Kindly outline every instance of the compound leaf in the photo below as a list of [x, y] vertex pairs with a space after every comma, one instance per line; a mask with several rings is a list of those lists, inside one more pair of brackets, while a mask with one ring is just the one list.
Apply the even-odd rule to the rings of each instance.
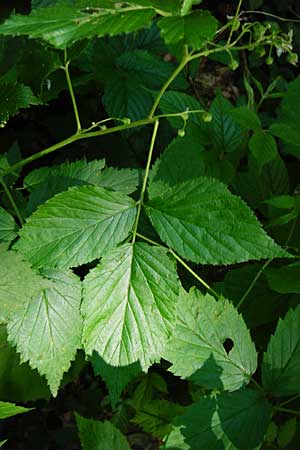
[[87, 419], [75, 413], [76, 422], [78, 428], [81, 445], [83, 450], [98, 450], [96, 449], [107, 450], [117, 449], [122, 450], [130, 450], [128, 443], [124, 435], [111, 423], [107, 421], [103, 422], [97, 421], [91, 419]]
[[0, 419], [3, 419], [27, 412], [31, 410], [31, 408], [25, 408], [20, 406], [14, 405], [16, 404], [0, 401]]
[[264, 388], [273, 395], [277, 397], [291, 395], [300, 393], [300, 380], [299, 376], [300, 370], [300, 306], [295, 309], [289, 310], [284, 319], [279, 320], [275, 333], [270, 340], [267, 351], [264, 355], [262, 370]]
[[[218, 302], [210, 295], [205, 296], [195, 289], [188, 294], [182, 291], [177, 308], [178, 319], [171, 337], [164, 351], [164, 358], [172, 363], [171, 372], [183, 378], [188, 378], [192, 381], [208, 389], [236, 390], [248, 383], [257, 366], [257, 356], [255, 348], [243, 319], [231, 303], [221, 297]], [[223, 344], [229, 341], [232, 347], [228, 352]]]
[[0, 26], [0, 34], [13, 36], [20, 35], [27, 35], [31, 38], [41, 38], [56, 47], [62, 49], [69, 47], [77, 41], [98, 36], [110, 35], [111, 36], [123, 33], [129, 33], [149, 25], [151, 19], [155, 13], [154, 9], [150, 7], [133, 7], [116, 9], [112, 3], [110, 8], [86, 8], [78, 6], [63, 5], [48, 7], [33, 10], [30, 15], [13, 15], [2, 24]]
[[93, 260], [100, 257], [127, 237], [133, 225], [136, 211], [135, 202], [125, 195], [94, 186], [76, 186], [55, 196], [39, 207], [35, 213], [30, 217], [20, 232], [21, 239], [17, 242], [16, 247], [37, 267], [58, 267], [63, 268], [76, 266]]
[[139, 360], [143, 369], [148, 368], [156, 357], [160, 355], [162, 348], [170, 334], [174, 324], [176, 302], [179, 286], [174, 262], [167, 255], [165, 249], [141, 243], [135, 244], [125, 244], [106, 255], [98, 266], [89, 273], [84, 282], [84, 291], [82, 309], [84, 319], [83, 342], [86, 353], [90, 355], [96, 352], [109, 364], [117, 366], [122, 365], [128, 365]]
[[50, 285], [49, 281], [44, 279], [33, 270], [28, 262], [24, 261], [21, 255], [16, 253], [16, 252], [3, 250], [0, 246], [0, 258], [1, 262], [0, 267], [0, 322], [7, 322], [11, 314], [21, 310], [23, 305], [28, 303], [33, 296], [37, 294]]
[[15, 238], [17, 234], [17, 226], [15, 222], [13, 217], [4, 209], [0, 206], [0, 242], [9, 242]]
[[230, 193], [226, 186], [217, 180], [203, 177], [195, 179], [178, 184], [168, 189], [164, 194], [151, 200], [146, 206], [147, 213], [151, 221], [162, 240], [183, 257], [195, 262], [205, 264], [230, 264], [249, 260], [287, 256], [289, 255], [275, 243], [263, 230], [254, 214], [240, 198]]
[[46, 270], [43, 274], [52, 281], [53, 286], [45, 290], [40, 294], [33, 297], [22, 309], [13, 315], [8, 324], [8, 338], [10, 343], [16, 346], [23, 362], [28, 361], [33, 369], [37, 368], [41, 375], [45, 375], [53, 395], [55, 396], [64, 373], [68, 370], [81, 342], [82, 320], [80, 315], [81, 285], [79, 278], [70, 271], [63, 272], [56, 270]]
[[[242, 389], [232, 393], [225, 392], [212, 397], [204, 397], [198, 402], [187, 408], [187, 412], [176, 420], [176, 425], [181, 427], [180, 431], [189, 447], [194, 450], [201, 450], [204, 448], [208, 450], [221, 450], [225, 449], [236, 450], [258, 450], [261, 446], [271, 415], [271, 406], [268, 402], [259, 392], [248, 389]], [[171, 449], [168, 445], [166, 448]]]

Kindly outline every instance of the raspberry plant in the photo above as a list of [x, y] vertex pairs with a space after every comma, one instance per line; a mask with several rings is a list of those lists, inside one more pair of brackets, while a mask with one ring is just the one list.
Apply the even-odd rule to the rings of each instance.
[[[190, 92], [200, 61], [217, 61], [232, 71], [238, 71], [243, 59], [260, 61], [257, 65], [272, 65], [276, 59], [297, 66], [297, 54], [293, 49], [293, 32], [268, 21], [249, 20], [240, 0], [233, 15], [223, 24], [197, 0], [139, 0], [122, 2], [110, 0], [33, 0], [29, 15], [12, 13], [0, 26], [2, 60], [16, 43], [20, 47], [1, 75], [0, 120], [3, 131], [20, 109], [46, 108], [67, 88], [74, 116], [75, 133], [23, 158], [15, 145], [0, 158], [0, 170], [3, 205], [0, 210], [0, 294], [1, 345], [0, 380], [7, 389], [1, 390], [0, 418], [27, 411], [25, 407], [10, 405], [8, 401], [26, 402], [54, 396], [89, 362], [107, 385], [114, 420], [101, 422], [101, 407], [93, 419], [74, 411], [83, 450], [98, 448], [131, 449], [125, 431], [114, 415], [123, 404], [132, 409], [128, 416], [138, 427], [157, 438], [161, 449], [223, 449], [252, 450], [292, 440], [296, 432], [298, 411], [284, 406], [300, 395], [300, 345], [299, 269], [297, 245], [293, 244], [298, 224], [300, 206], [296, 181], [290, 184], [283, 154], [299, 157], [300, 137], [296, 116], [300, 102], [300, 84], [297, 78], [277, 90], [278, 80], [264, 86], [244, 62], [244, 92], [234, 105], [218, 91], [212, 102], [203, 102]], [[101, 153], [101, 137], [116, 135], [146, 156], [144, 167], [128, 162], [122, 169], [107, 165]], [[172, 402], [163, 377], [154, 371], [159, 367], [186, 381], [191, 398], [185, 405]], [[87, 89], [100, 102], [103, 109], [84, 115], [78, 100]], [[100, 146], [99, 157], [78, 156], [78, 152], [91, 141]], [[76, 152], [49, 166], [42, 164], [43, 158], [63, 153], [65, 147]], [[260, 109], [274, 98], [278, 103], [278, 112], [267, 118]], [[256, 336], [257, 329], [271, 323], [273, 327], [262, 344]], [[283, 431], [276, 428], [277, 414], [288, 414]], [[123, 389], [131, 389], [142, 379], [130, 399], [122, 400]], [[140, 393], [147, 378], [148, 395]], [[218, 269], [222, 274], [221, 279], [212, 275]], [[42, 165], [30, 169], [38, 159]], [[114, 152], [114, 142], [106, 140]]]

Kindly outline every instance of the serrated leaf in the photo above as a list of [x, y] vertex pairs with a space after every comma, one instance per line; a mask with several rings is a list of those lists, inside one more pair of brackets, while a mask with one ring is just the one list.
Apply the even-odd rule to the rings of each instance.
[[287, 396], [300, 393], [300, 380], [299, 376], [300, 370], [300, 306], [295, 309], [289, 310], [284, 319], [279, 320], [275, 333], [270, 340], [267, 351], [264, 355], [262, 369], [262, 376], [264, 389], [268, 392], [277, 397], [283, 396]]
[[170, 45], [179, 44], [191, 46], [195, 51], [201, 49], [207, 41], [212, 40], [217, 29], [217, 20], [211, 15], [209, 11], [203, 10], [199, 10], [183, 16], [164, 17], [158, 21], [158, 25], [161, 30], [162, 36], [167, 44]]
[[21, 239], [17, 242], [16, 246], [20, 252], [25, 254], [35, 267], [58, 267], [63, 268], [72, 267], [89, 262], [102, 256], [127, 237], [132, 228], [136, 212], [136, 205], [134, 201], [125, 195], [110, 191], [100, 187], [92, 186], [81, 186], [71, 188], [67, 191], [57, 195], [42, 205], [38, 209], [28, 220], [20, 232]]
[[6, 251], [0, 248], [0, 258], [1, 262], [0, 267], [0, 322], [7, 322], [11, 315], [12, 314], [16, 313], [22, 309], [24, 304], [26, 305], [34, 295], [36, 295], [51, 284], [50, 282], [44, 279], [33, 270], [28, 262], [24, 261], [22, 256], [12, 251]]
[[257, 163], [259, 168], [259, 173], [262, 167], [267, 163], [273, 160], [277, 157], [278, 153], [277, 146], [276, 142], [273, 136], [261, 130], [257, 130], [249, 140], [249, 149], [255, 159]]
[[[267, 268], [255, 283], [250, 293], [245, 299], [239, 309], [246, 323], [249, 328], [255, 328], [263, 325], [268, 324], [278, 318], [280, 314], [284, 312], [287, 304], [287, 298], [272, 291], [269, 286], [267, 280]], [[225, 297], [229, 299], [234, 305], [238, 305], [241, 299], [261, 269], [262, 266], [258, 264], [253, 264], [242, 267], [233, 269], [227, 272], [223, 281], [214, 284], [214, 288]]]
[[168, 394], [168, 387], [166, 382], [164, 378], [159, 374], [154, 372], [143, 373], [140, 382], [137, 386], [133, 394], [132, 398], [130, 402], [135, 410], [140, 410], [143, 406], [145, 404], [151, 401], [159, 392], [159, 395], [164, 394]]
[[0, 401], [0, 419], [4, 419], [33, 410], [31, 409], [33, 408], [25, 408], [20, 406], [14, 405], [16, 404]]
[[211, 139], [215, 149], [221, 154], [229, 152], [233, 152], [240, 148], [244, 141], [244, 133], [239, 124], [237, 124], [231, 114], [234, 109], [230, 101], [218, 93], [211, 105], [210, 111], [212, 115], [212, 121], [210, 126]]
[[9, 242], [15, 238], [17, 234], [17, 230], [18, 228], [15, 222], [13, 217], [4, 209], [0, 206], [0, 242]]
[[22, 84], [14, 83], [6, 83], [4, 84], [0, 84], [0, 122], [6, 122], [10, 117], [15, 115], [22, 109], [30, 107], [32, 105], [37, 105], [41, 104], [40, 100], [34, 95], [32, 91], [29, 87]]
[[[170, 371], [181, 378], [186, 378], [208, 389], [221, 389], [233, 391], [249, 383], [251, 376], [255, 371], [257, 366], [257, 354], [249, 333], [241, 315], [237, 311], [228, 301], [222, 298], [218, 302], [210, 295], [203, 296], [199, 291], [193, 289], [189, 294], [182, 292], [177, 307], [177, 322], [171, 337], [164, 350], [163, 357], [172, 363]], [[228, 339], [232, 347], [228, 352], [223, 345]]]
[[130, 194], [136, 191], [139, 184], [141, 180], [141, 172], [137, 169], [130, 169], [128, 168], [120, 169], [113, 167], [108, 167], [102, 171], [96, 184], [105, 188], [125, 194]]
[[37, 371], [31, 369], [28, 363], [20, 364], [20, 358], [15, 349], [8, 344], [7, 337], [6, 328], [4, 325], [0, 325], [0, 396], [2, 400], [18, 402], [23, 402], [32, 401], [43, 398], [50, 398], [50, 392], [45, 378], [39, 375]]
[[106, 255], [97, 268], [91, 271], [84, 281], [82, 312], [84, 319], [83, 342], [86, 353], [90, 355], [95, 351], [108, 363], [115, 366], [128, 365], [139, 360], [143, 369], [148, 368], [155, 358], [159, 356], [163, 346], [170, 334], [174, 324], [176, 301], [179, 287], [174, 262], [168, 257], [165, 249], [139, 243], [135, 244], [125, 244]]
[[53, 285], [51, 288], [46, 289], [39, 295], [32, 297], [20, 312], [13, 314], [8, 324], [8, 338], [10, 343], [16, 346], [23, 362], [28, 361], [33, 369], [37, 369], [41, 375], [45, 375], [53, 395], [56, 396], [63, 375], [69, 368], [81, 343], [82, 320], [80, 315], [81, 285], [79, 278], [70, 271], [62, 272], [55, 270], [44, 271], [44, 275], [50, 279]]
[[289, 265], [283, 266], [279, 268], [268, 268], [265, 273], [270, 288], [279, 293], [284, 294], [293, 293], [300, 294], [300, 263], [295, 263]]
[[234, 169], [232, 165], [226, 158], [220, 159], [218, 153], [212, 150], [204, 147], [205, 141], [203, 138], [202, 130], [194, 124], [190, 124], [187, 128], [185, 137], [178, 137], [173, 140], [156, 161], [151, 170], [149, 178], [148, 194], [152, 198], [160, 195], [167, 190], [169, 186], [174, 186], [178, 183], [202, 176], [207, 176], [217, 178], [224, 182], [229, 182], [232, 178], [234, 174]]
[[128, 117], [133, 121], [140, 120], [147, 116], [153, 102], [153, 98], [151, 92], [146, 90], [143, 86], [139, 85], [139, 80], [134, 76], [127, 77], [121, 76], [117, 78], [113, 78], [113, 80], [105, 85], [104, 95], [102, 100], [106, 110], [110, 117], [118, 117], [116, 118]]
[[185, 407], [175, 403], [165, 400], [153, 400], [149, 402], [142, 406], [142, 409], [138, 410], [136, 415], [132, 420], [135, 424], [139, 425], [143, 430], [159, 438], [163, 438], [171, 431], [172, 425], [171, 423], [174, 418], [184, 413]]
[[261, 122], [257, 114], [249, 109], [249, 108], [245, 106], [241, 106], [233, 109], [229, 112], [229, 114], [235, 121], [238, 124], [243, 128], [247, 130], [251, 130], [255, 131], [260, 129], [261, 127]]
[[285, 256], [289, 255], [275, 243], [263, 230], [254, 214], [240, 198], [230, 193], [225, 185], [214, 179], [201, 177], [182, 183], [168, 189], [165, 193], [149, 202], [146, 206], [147, 213], [151, 221], [161, 238], [165, 242], [181, 256], [189, 260], [204, 264], [228, 264], [250, 260]]
[[20, 35], [27, 35], [31, 38], [41, 38], [59, 49], [63, 49], [68, 47], [77, 41], [97, 36], [112, 35], [132, 32], [149, 25], [151, 19], [155, 13], [154, 9], [150, 7], [133, 7], [116, 9], [113, 4], [111, 9], [103, 8], [90, 9], [81, 7], [71, 6], [65, 4], [62, 5], [37, 9], [33, 10], [30, 15], [13, 15], [2, 24], [0, 26], [0, 34], [13, 36]]
[[[227, 392], [219, 394], [214, 397], [204, 397], [203, 399], [187, 408], [187, 412], [176, 420], [176, 425], [181, 427], [181, 433], [184, 437], [184, 441], [192, 450], [201, 450], [204, 448], [208, 450], [221, 450], [225, 448], [229, 450], [258, 450], [261, 446], [271, 415], [271, 406], [268, 402], [259, 392], [248, 389], [242, 389], [232, 393]], [[165, 447], [171, 450], [170, 446]]]
[[119, 399], [122, 392], [129, 382], [133, 380], [141, 371], [140, 365], [138, 362], [125, 366], [116, 367], [108, 364], [98, 355], [93, 353], [91, 360], [95, 375], [100, 375], [105, 382], [109, 392], [109, 396], [114, 409]]
[[81, 445], [83, 450], [113, 450], [111, 449], [120, 450], [130, 450], [129, 445], [125, 437], [112, 423], [108, 422], [102, 422], [84, 418], [79, 415], [80, 414], [75, 413], [76, 422], [78, 428]]
[[88, 162], [84, 159], [72, 162], [66, 162], [60, 165], [51, 167], [42, 167], [31, 172], [24, 178], [24, 185], [31, 191], [27, 207], [27, 211], [31, 213], [41, 204], [45, 202], [50, 198], [59, 193], [65, 191], [69, 188], [75, 186], [79, 186], [87, 184], [93, 184], [97, 185], [97, 182], [101, 176], [101, 172], [105, 165], [105, 159], [95, 160]]
[[[204, 109], [197, 99], [187, 94], [182, 92], [172, 91], [167, 91], [163, 96], [160, 101], [159, 106], [163, 114], [168, 114], [181, 113], [185, 111], [199, 110]], [[189, 114], [189, 121], [197, 125], [201, 128], [205, 128], [201, 116], [201, 112], [196, 114]], [[167, 119], [174, 128], [182, 128], [184, 124], [182, 118], [178, 117], [167, 117]]]
[[[71, 162], [68, 161], [56, 166], [48, 167], [41, 167], [30, 172], [24, 179], [24, 186], [31, 191], [41, 184], [45, 184], [50, 177], [57, 177], [65, 179], [69, 179], [88, 182], [91, 184], [96, 184], [100, 174], [105, 165], [105, 159], [87, 161], [86, 158]], [[69, 185], [65, 186], [69, 188]]]

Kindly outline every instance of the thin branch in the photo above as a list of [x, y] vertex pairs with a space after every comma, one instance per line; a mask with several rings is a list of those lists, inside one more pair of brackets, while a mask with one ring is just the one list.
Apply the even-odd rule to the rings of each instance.
[[21, 226], [23, 226], [24, 222], [22, 216], [18, 207], [16, 204], [12, 195], [9, 188], [3, 178], [4, 177], [0, 177], [0, 182], [3, 188], [5, 193], [9, 200], [16, 215]]
[[146, 190], [151, 163], [154, 147], [157, 134], [159, 125], [159, 121], [157, 119], [154, 124], [154, 126], [150, 145], [147, 162], [141, 191], [139, 200], [138, 205], [137, 213], [135, 221], [133, 228], [133, 233], [132, 242], [134, 243], [136, 238], [138, 225], [140, 217], [142, 207]]
[[82, 128], [81, 127], [81, 123], [80, 121], [78, 109], [74, 92], [71, 80], [69, 71], [69, 67], [70, 61], [67, 60], [67, 52], [68, 51], [64, 50], [64, 54], [65, 64], [63, 67], [66, 76], [68, 87], [72, 102], [75, 117], [77, 126], [77, 133], [80, 133]]

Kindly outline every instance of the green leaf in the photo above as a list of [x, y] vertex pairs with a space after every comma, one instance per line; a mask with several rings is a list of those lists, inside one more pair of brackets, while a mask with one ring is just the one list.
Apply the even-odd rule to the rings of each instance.
[[275, 136], [279, 138], [284, 142], [291, 145], [292, 147], [296, 146], [296, 152], [299, 152], [300, 140], [300, 133], [288, 124], [279, 123], [275, 123], [270, 126], [270, 132]]
[[275, 333], [270, 340], [267, 351], [264, 355], [262, 369], [262, 376], [264, 389], [268, 392], [277, 397], [293, 395], [300, 393], [300, 380], [299, 376], [300, 368], [300, 306], [295, 309], [289, 310], [284, 319], [279, 320]]
[[144, 86], [139, 85], [138, 79], [134, 76], [129, 77], [120, 76], [120, 77], [111, 79], [113, 80], [105, 85], [105, 91], [102, 100], [106, 110], [110, 117], [114, 117], [119, 118], [128, 117], [133, 121], [142, 119], [146, 117], [153, 103], [152, 93], [144, 88]]
[[89, 262], [102, 256], [127, 237], [132, 228], [136, 212], [136, 205], [134, 201], [125, 195], [110, 191], [100, 187], [92, 186], [81, 186], [71, 188], [67, 191], [57, 195], [42, 205], [38, 209], [28, 220], [20, 232], [20, 239], [15, 246], [37, 267], [58, 267], [63, 268], [72, 267]]
[[148, 372], [141, 375], [141, 381], [135, 390], [130, 402], [134, 409], [138, 410], [142, 409], [144, 405], [152, 400], [158, 395], [168, 394], [168, 388], [167, 384], [165, 380], [162, 376], [155, 372]]
[[[181, 433], [185, 439], [184, 439], [191, 449], [196, 450], [208, 449], [221, 450], [225, 448], [229, 450], [258, 450], [261, 446], [271, 415], [271, 405], [263, 398], [259, 392], [248, 389], [242, 389], [232, 393], [222, 393], [215, 396], [205, 397], [196, 403], [187, 408], [187, 412], [176, 420], [176, 425], [181, 427]], [[171, 450], [171, 447], [167, 446], [167, 449]]]
[[[274, 135], [278, 137], [287, 144], [286, 148], [288, 149], [292, 148], [291, 153], [294, 154], [294, 153], [299, 154], [300, 138], [298, 118], [298, 114], [300, 106], [300, 81], [297, 77], [293, 82], [290, 83], [287, 91], [284, 96], [281, 104], [279, 117], [277, 122], [271, 126], [270, 130]], [[296, 147], [295, 151], [292, 149]]]
[[221, 154], [233, 152], [240, 148], [243, 144], [244, 140], [244, 132], [231, 115], [234, 109], [231, 103], [222, 94], [218, 93], [211, 105], [210, 111], [213, 117], [210, 128], [211, 139], [215, 149]]
[[5, 124], [8, 119], [13, 116], [17, 114], [19, 110], [27, 108], [33, 105], [37, 105], [41, 104], [40, 100], [34, 95], [32, 91], [29, 87], [22, 84], [14, 83], [7, 83], [3, 84], [0, 84], [0, 122]]
[[273, 136], [261, 130], [257, 130], [250, 139], [249, 144], [249, 149], [256, 161], [258, 165], [260, 171], [265, 164], [275, 159], [278, 154], [277, 145], [275, 140]]
[[260, 129], [261, 127], [261, 122], [257, 114], [249, 109], [249, 108], [245, 106], [243, 106], [232, 109], [229, 114], [235, 121], [238, 124], [243, 128], [247, 130], [251, 130], [256, 131]]
[[281, 425], [279, 429], [277, 440], [279, 448], [281, 448], [286, 449], [287, 447], [295, 437], [297, 430], [297, 418], [295, 417], [291, 419], [290, 419]]
[[41, 375], [45, 375], [53, 395], [56, 395], [64, 373], [68, 370], [81, 342], [82, 320], [80, 315], [81, 285], [79, 278], [70, 271], [62, 272], [55, 270], [44, 271], [44, 275], [52, 281], [53, 286], [45, 290], [39, 295], [33, 297], [27, 303], [22, 310], [14, 314], [8, 324], [8, 338], [10, 343], [16, 346], [23, 362], [28, 361], [33, 369], [37, 369]]
[[80, 414], [75, 413], [76, 422], [78, 428], [81, 445], [83, 450], [110, 450], [114, 449], [125, 450], [131, 450], [125, 437], [112, 423], [108, 422], [102, 422], [84, 418], [79, 415]]
[[68, 47], [78, 41], [83, 39], [108, 35], [112, 36], [122, 33], [130, 33], [148, 25], [155, 12], [153, 8], [132, 7], [116, 9], [113, 4], [111, 9], [102, 8], [92, 9], [85, 9], [81, 6], [76, 7], [63, 4], [64, 5], [42, 8], [33, 10], [30, 15], [13, 15], [2, 24], [0, 26], [0, 34], [13, 36], [20, 35], [27, 35], [31, 38], [41, 38], [57, 48], [63, 49]]
[[153, 225], [163, 241], [183, 257], [189, 260], [204, 264], [230, 264], [249, 260], [287, 256], [288, 254], [282, 249], [264, 232], [254, 214], [240, 198], [231, 194], [225, 185], [216, 180], [202, 177], [176, 185], [168, 189], [165, 193], [149, 202], [146, 206], [147, 213]]
[[24, 180], [24, 184], [31, 192], [26, 210], [31, 213], [41, 204], [45, 202], [56, 194], [67, 190], [69, 187], [88, 184], [96, 184], [100, 177], [102, 169], [104, 168], [105, 163], [104, 159], [87, 162], [85, 159], [72, 162], [66, 162], [60, 165], [51, 167], [43, 167], [34, 170], [27, 175]]
[[8, 441], [6, 440], [0, 442], [0, 447], [1, 447]]
[[40, 376], [36, 370], [32, 370], [27, 363], [20, 364], [20, 358], [15, 349], [9, 345], [7, 338], [6, 327], [2, 324], [0, 327], [0, 398], [8, 401], [23, 402], [32, 401], [43, 398], [50, 398], [50, 391], [47, 385], [45, 378]]
[[[202, 105], [200, 104], [198, 100], [191, 96], [185, 93], [170, 90], [165, 93], [160, 101], [159, 106], [163, 114], [168, 114], [181, 113], [185, 111], [192, 110], [199, 110], [203, 109]], [[201, 113], [197, 113], [195, 114], [190, 114], [188, 120], [198, 126], [204, 128], [202, 117], [201, 119]], [[167, 119], [174, 128], [182, 128], [184, 124], [183, 119], [179, 117], [168, 117]]]
[[265, 273], [270, 287], [272, 289], [275, 291], [283, 294], [294, 293], [300, 294], [300, 263], [296, 263], [284, 266], [278, 268], [268, 268]]
[[[243, 319], [231, 303], [221, 297], [218, 302], [210, 295], [205, 296], [195, 289], [188, 293], [182, 292], [178, 303], [177, 312], [178, 317], [176, 325], [171, 337], [166, 346], [163, 357], [172, 363], [170, 371], [181, 378], [186, 378], [208, 389], [221, 389], [233, 391], [249, 383], [251, 375], [255, 372], [257, 365], [257, 356], [255, 348]], [[232, 347], [228, 352], [224, 346], [225, 341], [230, 343]]]
[[282, 195], [280, 196], [276, 196], [272, 198], [265, 200], [265, 203], [276, 208], [281, 209], [289, 209], [293, 208], [297, 206], [297, 201], [295, 197], [288, 195]]
[[0, 208], [0, 242], [9, 242], [11, 241], [16, 237], [18, 228], [14, 220], [14, 218], [1, 207]]
[[172, 427], [171, 423], [174, 418], [184, 413], [185, 407], [175, 403], [165, 400], [152, 400], [152, 401], [143, 405], [142, 409], [138, 411], [134, 418], [133, 417], [132, 422], [140, 426], [144, 431], [153, 435], [157, 437], [162, 438], [167, 435], [171, 431]]
[[120, 169], [113, 167], [108, 167], [101, 172], [101, 173], [96, 184], [105, 188], [125, 194], [130, 194], [136, 191], [141, 179], [141, 173], [139, 170], [126, 168]]
[[203, 0], [183, 0], [182, 3], [181, 10], [181, 14], [184, 15], [189, 13], [192, 8], [193, 5], [197, 5], [203, 2], [201, 1]]
[[[83, 181], [92, 184], [96, 184], [103, 169], [105, 165], [105, 161], [104, 159], [89, 161], [89, 162], [85, 159], [86, 158], [72, 162], [65, 162], [59, 165], [48, 167], [41, 167], [32, 171], [25, 177], [23, 182], [25, 187], [31, 191], [39, 186], [39, 185], [47, 183], [48, 179], [52, 177], [62, 178], [66, 186], [65, 189], [71, 186], [71, 180], [75, 180], [79, 182]], [[54, 192], [54, 194], [58, 192]]]
[[112, 406], [114, 409], [118, 401], [122, 392], [129, 382], [133, 380], [141, 371], [140, 364], [136, 362], [130, 365], [126, 366], [115, 367], [108, 364], [98, 355], [94, 353], [91, 358], [94, 371], [95, 375], [100, 375], [105, 382], [109, 392], [109, 396], [111, 401]]
[[50, 281], [45, 280], [32, 269], [29, 263], [23, 260], [22, 256], [12, 251], [6, 251], [0, 248], [0, 258], [1, 262], [0, 269], [0, 322], [7, 322], [11, 315], [16, 313], [22, 309], [24, 305], [26, 305], [33, 296], [38, 294], [45, 288], [51, 285]]
[[187, 128], [186, 134], [183, 138], [178, 137], [171, 142], [160, 157], [156, 161], [151, 170], [149, 180], [148, 193], [151, 198], [158, 196], [171, 186], [175, 186], [178, 183], [202, 176], [208, 176], [217, 178], [224, 182], [228, 182], [232, 179], [234, 172], [233, 166], [226, 158], [220, 159], [218, 153], [203, 146], [206, 142], [202, 138], [202, 130], [194, 124], [190, 124]]
[[[0, 174], [2, 170], [6, 170], [11, 166], [18, 162], [22, 159], [21, 153], [17, 142], [14, 142], [7, 152], [1, 155], [0, 156]], [[20, 172], [20, 169], [3, 177], [5, 182], [8, 186], [12, 186], [15, 182], [17, 179]]]
[[4, 419], [33, 410], [31, 409], [33, 408], [25, 408], [20, 406], [14, 405], [16, 404], [0, 401], [0, 419]]
[[198, 50], [202, 48], [206, 42], [212, 40], [217, 29], [218, 24], [216, 19], [211, 15], [209, 11], [203, 10], [199, 10], [183, 16], [164, 17], [158, 21], [158, 25], [161, 30], [162, 37], [163, 37], [167, 45], [172, 45], [176, 44], [187, 45], [193, 48], [193, 50]]
[[115, 366], [128, 365], [139, 360], [143, 369], [149, 368], [154, 359], [158, 357], [174, 325], [176, 301], [179, 287], [174, 262], [168, 257], [165, 249], [141, 243], [135, 244], [125, 244], [106, 255], [98, 266], [90, 272], [84, 281], [82, 312], [84, 319], [83, 342], [86, 353], [90, 355], [95, 351], [108, 363]]
[[[285, 311], [287, 301], [286, 297], [272, 291], [269, 286], [266, 277], [268, 270], [265, 270], [256, 282], [250, 293], [243, 302], [239, 309], [248, 327], [253, 328], [268, 324], [278, 318], [280, 314]], [[246, 266], [230, 270], [226, 274], [223, 281], [214, 284], [214, 289], [221, 294], [226, 298], [230, 299], [237, 306], [241, 299], [261, 269], [261, 264], [251, 264]]]

